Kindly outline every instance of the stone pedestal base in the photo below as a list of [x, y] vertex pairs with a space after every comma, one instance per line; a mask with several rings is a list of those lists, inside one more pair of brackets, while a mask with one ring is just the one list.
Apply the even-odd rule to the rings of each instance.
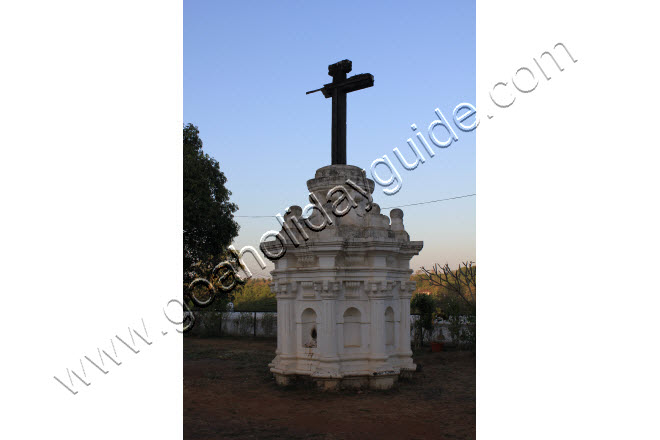
[[407, 370], [403, 370], [399, 373], [380, 373], [369, 376], [348, 376], [341, 378], [325, 378], [313, 377], [305, 375], [287, 375], [273, 372], [277, 385], [284, 386], [293, 385], [297, 383], [312, 384], [320, 390], [325, 391], [354, 390], [366, 389], [379, 390], [385, 390], [393, 388], [399, 380], [410, 380], [414, 371]]
[[403, 223], [403, 211], [393, 208], [388, 216], [380, 213], [380, 208], [371, 198], [375, 185], [360, 168], [348, 165], [331, 165], [317, 170], [315, 177], [307, 182], [312, 208], [308, 217], [303, 217], [303, 207], [291, 205], [284, 216], [283, 228], [279, 233], [280, 239], [263, 242], [263, 252], [275, 256], [271, 287], [277, 298], [278, 344], [275, 357], [269, 366], [279, 385], [306, 384], [325, 390], [350, 389], [389, 389], [415, 368], [410, 347], [410, 300], [416, 285], [411, 279], [410, 259], [422, 250], [422, 241], [411, 241]]

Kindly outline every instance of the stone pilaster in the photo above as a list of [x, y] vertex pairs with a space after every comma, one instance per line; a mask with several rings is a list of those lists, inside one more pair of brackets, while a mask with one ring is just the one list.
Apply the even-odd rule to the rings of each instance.
[[400, 317], [399, 336], [399, 345], [397, 348], [397, 354], [399, 358], [399, 366], [402, 368], [411, 369], [415, 369], [415, 365], [412, 361], [411, 357], [412, 355], [410, 335], [410, 327], [411, 323], [410, 314], [410, 301], [415, 288], [415, 282], [403, 281], [400, 283], [399, 298]]
[[291, 360], [295, 360], [296, 356], [296, 349], [295, 345], [296, 335], [296, 318], [294, 314], [295, 301], [297, 294], [297, 285], [285, 283], [281, 284], [275, 283], [270, 288], [275, 291], [277, 302], [277, 332], [278, 336], [277, 341], [276, 357], [270, 365], [271, 369], [278, 371], [285, 371]]
[[319, 295], [321, 299], [321, 326], [319, 334], [319, 366], [313, 376], [326, 377], [340, 377], [339, 366], [339, 359], [337, 355], [338, 342], [337, 333], [336, 306], [336, 299], [339, 288], [339, 283], [323, 281], [319, 290]]
[[384, 281], [370, 283], [369, 301], [371, 306], [371, 315], [370, 338], [371, 342], [369, 359], [374, 366], [379, 369], [382, 364], [388, 359], [385, 343], [385, 306], [386, 300], [392, 297], [391, 287], [392, 283]]

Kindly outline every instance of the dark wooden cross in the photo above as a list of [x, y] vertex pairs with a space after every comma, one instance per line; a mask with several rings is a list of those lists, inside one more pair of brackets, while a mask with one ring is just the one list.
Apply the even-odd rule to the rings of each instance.
[[351, 72], [353, 63], [349, 60], [344, 60], [328, 66], [328, 74], [333, 77], [332, 83], [326, 84], [320, 89], [307, 92], [308, 94], [321, 91], [326, 98], [332, 98], [332, 120], [331, 143], [331, 154], [332, 164], [346, 164], [346, 131], [347, 93], [374, 86], [374, 77], [370, 74], [360, 74], [347, 78], [347, 73]]

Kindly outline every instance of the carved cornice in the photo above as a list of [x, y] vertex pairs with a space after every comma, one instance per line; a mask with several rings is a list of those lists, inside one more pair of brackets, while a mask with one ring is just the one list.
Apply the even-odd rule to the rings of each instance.
[[416, 283], [413, 281], [400, 281], [399, 292], [399, 297], [402, 299], [407, 299], [409, 300], [412, 296], [416, 288]]
[[363, 281], [347, 280], [343, 281], [345, 298], [350, 299], [356, 299], [360, 298], [362, 290]]
[[314, 282], [314, 289], [317, 295], [323, 299], [336, 299], [341, 289], [341, 285], [340, 282], [324, 280]]
[[277, 299], [294, 299], [297, 295], [298, 286], [296, 282], [288, 283], [290, 282], [279, 282], [270, 283], [271, 291], [275, 293]]
[[369, 281], [367, 288], [367, 295], [372, 299], [387, 299], [393, 297], [393, 290], [395, 285], [395, 281], [389, 280], [382, 280], [380, 281]]
[[308, 254], [310, 253], [304, 253], [306, 254], [297, 255], [297, 266], [302, 267], [314, 267], [318, 266], [318, 258], [314, 255]]

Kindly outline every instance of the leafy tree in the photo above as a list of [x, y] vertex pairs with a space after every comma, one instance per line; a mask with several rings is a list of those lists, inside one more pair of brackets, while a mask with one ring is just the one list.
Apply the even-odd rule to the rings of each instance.
[[208, 272], [208, 268], [222, 261], [226, 255], [226, 248], [238, 234], [239, 226], [234, 220], [233, 213], [239, 208], [228, 200], [231, 193], [225, 186], [227, 179], [220, 169], [218, 161], [203, 152], [198, 128], [190, 123], [183, 128], [183, 241], [184, 283], [189, 282], [196, 276], [201, 276], [197, 272]]
[[243, 285], [239, 286], [232, 292], [234, 297], [233, 302], [235, 311], [277, 311], [276, 299], [269, 286], [271, 280], [260, 278], [251, 278]]

